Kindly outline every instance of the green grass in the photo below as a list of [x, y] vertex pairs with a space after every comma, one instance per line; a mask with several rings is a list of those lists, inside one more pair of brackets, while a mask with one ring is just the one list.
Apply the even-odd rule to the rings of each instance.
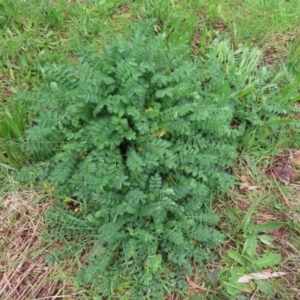
[[[15, 1], [3, 0], [0, 4], [0, 29], [1, 43], [0, 56], [3, 64], [0, 69], [1, 79], [1, 87], [27, 88], [34, 84], [39, 84], [41, 80], [41, 66], [46, 62], [55, 62], [72, 59], [71, 53], [72, 43], [76, 41], [84, 42], [88, 45], [93, 44], [99, 45], [99, 36], [104, 33], [116, 34], [118, 32], [126, 32], [129, 23], [136, 19], [147, 17], [155, 17], [161, 20], [162, 28], [171, 39], [176, 42], [186, 42], [190, 40], [195, 28], [199, 30], [199, 41], [195, 40], [205, 46], [211, 35], [224, 34], [231, 36], [234, 43], [256, 44], [265, 48], [272, 46], [276, 47], [280, 53], [299, 35], [300, 21], [297, 0], [291, 1], [264, 1], [260, 0], [250, 1], [161, 1], [155, 0], [121, 1], [69, 1], [65, 0], [53, 1]], [[208, 38], [204, 40], [203, 35]]]
[[200, 3], [204, 3], [202, 7], [212, 18], [218, 17], [226, 23], [231, 29], [235, 29], [235, 36], [239, 42], [248, 38], [254, 38], [262, 42], [267, 40], [269, 36], [276, 33], [281, 34], [287, 33], [294, 34], [299, 33], [299, 24], [300, 20], [298, 14], [297, 1], [294, 0], [290, 1], [278, 0], [274, 1], [258, 0], [248, 0], [242, 1], [238, 0], [228, 1], [220, 0], [222, 1], [204, 1]]
[[[203, 55], [215, 38], [225, 36], [231, 39], [230, 47], [235, 50], [243, 44], [262, 53], [262, 62], [273, 64], [283, 85], [291, 84], [285, 91], [297, 101], [299, 89], [293, 80], [299, 71], [299, 46], [296, 42], [300, 35], [300, 8], [298, 0], [244, 0], [205, 0], [201, 1], [195, 0], [138, 0], [134, 1], [116, 0], [97, 0], [75, 1], [67, 0], [47, 1], [33, 0], [21, 1], [1, 0], [0, 5], [0, 36], [1, 40], [0, 55], [2, 63], [0, 67], [0, 126], [0, 169], [0, 178], [3, 182], [3, 197], [7, 196], [9, 190], [21, 189], [9, 180], [8, 171], [22, 162], [22, 158], [15, 147], [15, 142], [25, 126], [30, 126], [30, 112], [22, 112], [10, 95], [20, 91], [31, 90], [33, 86], [43, 84], [43, 65], [67, 61], [71, 64], [76, 62], [73, 53], [73, 46], [79, 43], [99, 50], [105, 46], [101, 40], [104, 35], [128, 34], [129, 25], [136, 20], [154, 16], [160, 21], [157, 31], [164, 32], [172, 43], [189, 43], [196, 54]], [[237, 176], [245, 175], [252, 185], [260, 187], [249, 191], [244, 195], [237, 190], [229, 193], [229, 198], [216, 200], [214, 206], [221, 219], [220, 229], [226, 234], [226, 245], [217, 251], [219, 260], [205, 267], [209, 270], [218, 271], [218, 279], [203, 272], [196, 273], [192, 281], [200, 286], [205, 285], [203, 290], [191, 286], [189, 296], [182, 296], [182, 299], [226, 299], [226, 284], [233, 273], [241, 264], [227, 255], [229, 249], [241, 252], [250, 233], [235, 230], [243, 220], [252, 203], [266, 196], [254, 209], [252, 219], [255, 224], [269, 221], [286, 222], [285, 227], [272, 230], [270, 235], [274, 237], [273, 249], [259, 242], [257, 252], [260, 256], [264, 251], [281, 254], [282, 260], [277, 266], [277, 270], [288, 272], [288, 277], [269, 280], [269, 290], [275, 290], [278, 299], [298, 299], [300, 294], [298, 285], [300, 265], [299, 255], [300, 243], [298, 238], [300, 233], [299, 218], [299, 185], [297, 181], [292, 186], [285, 186], [281, 183], [267, 177], [265, 172], [273, 157], [281, 150], [300, 147], [297, 127], [289, 126], [278, 136], [273, 137], [263, 149], [259, 147], [254, 133], [250, 131], [243, 141], [243, 151], [234, 171]], [[69, 264], [69, 271], [61, 265], [57, 267], [51, 279], [67, 281], [84, 262], [76, 256]], [[242, 299], [272, 299], [267, 295], [268, 287], [259, 288], [252, 283], [240, 295]], [[93, 299], [93, 290], [82, 292], [80, 299]], [[65, 288], [64, 293], [79, 292], [72, 284]], [[272, 136], [271, 132], [262, 135], [261, 139]], [[224, 62], [230, 64], [230, 60], [226, 58]], [[247, 223], [245, 229], [253, 226]]]

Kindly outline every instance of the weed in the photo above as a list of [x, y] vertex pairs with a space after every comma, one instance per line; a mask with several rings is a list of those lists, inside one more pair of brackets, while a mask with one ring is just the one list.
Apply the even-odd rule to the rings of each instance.
[[[264, 71], [268, 77], [264, 95], [269, 94], [268, 99], [261, 96], [250, 98], [257, 77], [250, 74], [249, 83], [241, 89], [239, 103], [242, 104], [231, 125], [235, 127], [241, 125], [241, 120], [246, 119], [247, 130], [238, 143], [241, 157], [236, 163], [234, 169], [240, 167], [261, 190], [273, 195], [269, 200], [261, 202], [254, 212], [253, 217], [256, 222], [286, 222], [290, 225], [271, 231], [274, 239], [267, 237], [264, 241], [268, 246], [275, 245], [274, 251], [281, 254], [282, 259], [278, 268], [288, 274], [279, 279], [268, 279], [269, 283], [281, 298], [297, 299], [299, 260], [299, 210], [298, 205], [299, 191], [298, 182], [285, 186], [264, 177], [264, 170], [269, 163], [270, 157], [278, 154], [282, 149], [293, 148], [299, 149], [299, 130], [298, 123], [292, 122], [300, 117], [285, 109], [287, 105], [294, 106], [294, 111], [298, 110], [299, 92], [299, 53], [297, 40], [299, 36], [299, 6], [296, 0], [285, 1], [281, 0], [267, 1], [260, 0], [200, 1], [195, 0], [173, 1], [140, 0], [132, 1], [71, 1], [67, 0], [49, 1], [16, 1], [2, 0], [0, 4], [0, 28], [1, 44], [0, 55], [2, 63], [0, 67], [0, 100], [2, 104], [0, 114], [1, 133], [0, 140], [0, 155], [2, 187], [5, 191], [28, 188], [11, 182], [9, 175], [13, 168], [17, 168], [24, 164], [24, 154], [16, 148], [19, 137], [17, 132], [31, 126], [34, 115], [20, 106], [10, 96], [44, 84], [44, 68], [46, 64], [66, 62], [70, 65], [77, 64], [73, 52], [73, 45], [84, 42], [87, 48], [104, 49], [108, 43], [100, 37], [109, 35], [113, 37], [120, 32], [127, 36], [130, 36], [130, 24], [135, 20], [150, 17], [157, 17], [159, 21], [156, 31], [165, 35], [174, 44], [190, 43], [194, 54], [198, 54], [206, 61], [209, 47], [215, 48], [215, 53], [229, 69], [242, 66], [237, 62], [242, 55], [246, 59], [241, 74], [247, 73], [247, 67], [251, 68], [251, 54], [253, 64], [259, 61], [260, 77]], [[221, 299], [226, 292], [225, 285], [216, 287], [216, 281], [227, 280], [232, 268], [245, 266], [227, 258], [228, 246], [235, 250], [239, 255], [243, 255], [243, 246], [248, 235], [234, 233], [237, 225], [243, 221], [244, 213], [259, 196], [253, 192], [243, 195], [237, 194], [227, 203], [216, 202], [214, 207], [220, 217], [225, 223], [220, 225], [224, 233], [228, 232], [228, 241], [220, 251], [221, 258], [216, 267], [226, 269], [222, 277], [199, 272], [195, 277], [202, 281], [194, 289], [206, 296], [195, 295], [200, 299]], [[253, 123], [253, 116], [260, 111], [252, 112], [252, 108], [263, 103], [265, 110], [261, 112], [259, 120], [265, 122], [270, 114], [266, 105], [273, 99], [279, 102], [274, 106], [281, 108], [268, 123]], [[84, 257], [73, 257], [68, 269], [74, 268], [74, 272], [63, 275], [64, 264], [52, 279], [61, 278], [65, 283], [85, 262]], [[249, 291], [248, 296], [236, 295], [240, 299], [252, 296], [264, 299], [268, 297], [262, 292]], [[266, 245], [258, 241], [258, 258]], [[86, 291], [82, 298], [90, 299], [93, 292]], [[53, 186], [44, 186], [46, 193], [51, 193]], [[35, 199], [37, 204], [47, 199], [42, 196]], [[1, 253], [8, 253], [7, 248], [1, 243]], [[74, 209], [78, 209], [78, 204], [67, 201]], [[203, 285], [208, 275], [212, 284]], [[226, 42], [224, 36], [231, 36], [231, 43]], [[193, 278], [189, 277], [192, 291]], [[178, 297], [185, 298], [179, 290]], [[273, 89], [277, 85], [278, 89], [275, 94]], [[170, 292], [170, 297], [175, 298], [175, 294]], [[277, 76], [269, 76], [277, 71]], [[247, 232], [251, 225], [244, 228]], [[247, 54], [244, 46], [248, 46]]]

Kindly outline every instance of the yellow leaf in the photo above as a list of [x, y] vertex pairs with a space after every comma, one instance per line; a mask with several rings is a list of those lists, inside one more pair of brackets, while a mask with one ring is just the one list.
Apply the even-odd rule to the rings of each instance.
[[69, 197], [65, 197], [63, 201], [66, 203], [68, 203], [72, 202], [72, 199]]
[[154, 134], [155, 137], [159, 137], [159, 138], [165, 135], [166, 133], [167, 132], [163, 129], [162, 129], [160, 130], [159, 130], [156, 132]]
[[52, 185], [47, 183], [43, 183], [43, 187], [45, 191], [49, 194], [53, 193], [55, 191], [55, 187]]
[[154, 110], [152, 109], [154, 108], [150, 107], [149, 108], [144, 111], [146, 112], [150, 112]]

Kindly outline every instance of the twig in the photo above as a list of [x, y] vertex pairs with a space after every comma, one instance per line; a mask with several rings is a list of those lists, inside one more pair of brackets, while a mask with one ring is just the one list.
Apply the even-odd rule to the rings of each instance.
[[85, 292], [85, 290], [81, 290], [83, 291], [79, 291], [79, 292], [67, 295], [49, 296], [51, 297], [47, 296], [49, 297], [45, 297], [34, 299], [37, 300], [47, 300], [56, 299], [60, 299], [68, 297], [75, 296], [81, 294]]
[[254, 298], [258, 290], [258, 288], [256, 288], [256, 289], [249, 300], [253, 300], [256, 298]]

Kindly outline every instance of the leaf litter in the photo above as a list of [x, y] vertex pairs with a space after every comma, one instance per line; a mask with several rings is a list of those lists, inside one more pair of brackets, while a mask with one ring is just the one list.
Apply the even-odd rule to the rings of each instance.
[[[0, 231], [1, 235], [0, 240], [0, 296], [1, 300], [5, 300], [46, 299], [60, 295], [71, 287], [70, 282], [66, 281], [52, 279], [56, 266], [45, 263], [45, 255], [40, 253], [48, 246], [44, 245], [40, 238], [41, 231], [45, 230], [44, 213], [49, 207], [52, 201], [43, 201], [36, 205], [30, 205], [39, 195], [33, 191], [18, 191], [5, 197], [0, 206], [0, 219], [1, 227]], [[55, 244], [49, 247], [54, 248]]]
[[300, 155], [299, 151], [294, 152], [286, 150], [287, 151], [283, 151], [280, 155], [276, 156], [272, 163], [273, 164], [270, 164], [267, 170], [267, 175], [274, 178], [279, 180], [285, 184], [285, 185], [289, 185], [289, 184], [294, 182], [298, 177], [298, 173], [295, 169], [294, 165], [296, 161], [296, 163], [300, 163]]
[[259, 272], [251, 273], [240, 277], [237, 282], [240, 283], [247, 283], [251, 281], [249, 280], [265, 280], [270, 278], [274, 278], [283, 276], [287, 274], [286, 272], [273, 272], [269, 270], [265, 270], [261, 272]]

